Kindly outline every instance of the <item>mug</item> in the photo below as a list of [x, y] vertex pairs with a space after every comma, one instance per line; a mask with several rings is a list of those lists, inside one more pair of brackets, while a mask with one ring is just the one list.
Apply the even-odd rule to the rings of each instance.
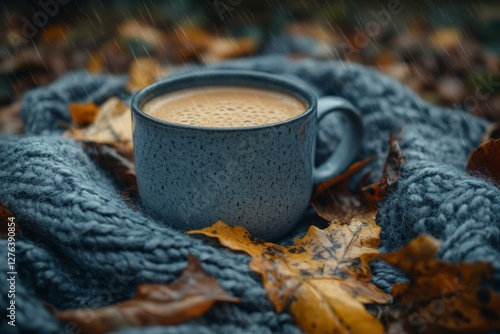
[[[291, 79], [259, 72], [232, 70], [206, 70], [178, 76], [154, 83], [135, 94], [132, 100], [133, 148], [139, 192], [143, 207], [154, 217], [177, 229], [183, 230], [200, 229], [221, 220], [230, 225], [244, 226], [253, 236], [268, 240], [280, 238], [290, 231], [303, 215], [309, 204], [313, 186], [337, 175], [350, 165], [359, 150], [362, 136], [362, 125], [358, 112], [348, 101], [338, 97], [324, 97], [319, 99], [304, 85]], [[164, 94], [184, 89], [216, 86], [240, 86], [277, 91], [296, 97], [305, 104], [304, 113], [281, 122], [256, 126], [225, 128], [216, 128], [177, 124], [161, 120], [145, 113], [142, 109], [147, 102]], [[318, 122], [330, 113], [339, 113], [345, 116], [346, 125], [341, 142], [335, 152], [320, 166], [314, 167], [315, 150]]]

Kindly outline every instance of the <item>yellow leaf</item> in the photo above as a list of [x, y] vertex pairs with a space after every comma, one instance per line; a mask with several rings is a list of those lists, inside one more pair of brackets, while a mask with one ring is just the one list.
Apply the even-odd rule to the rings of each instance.
[[[243, 251], [253, 257], [249, 267], [261, 275], [264, 286], [278, 313], [288, 306], [301, 329], [309, 333], [366, 333], [367, 326], [371, 333], [383, 333], [382, 324], [364, 308], [363, 304], [379, 303], [384, 304], [390, 301], [391, 297], [370, 283], [371, 273], [368, 263], [378, 255], [377, 247], [379, 243], [380, 228], [375, 223], [376, 212], [372, 211], [347, 223], [333, 221], [329, 227], [323, 230], [312, 226], [303, 238], [294, 240], [294, 246], [283, 246], [253, 238], [244, 228], [238, 226], [232, 227], [220, 221], [209, 227], [199, 230], [189, 231], [188, 234], [201, 234], [216, 238], [225, 246], [233, 250]], [[367, 325], [360, 324], [358, 319], [362, 319]]]
[[170, 69], [166, 67], [162, 67], [156, 59], [152, 58], [139, 58], [134, 61], [130, 66], [129, 73], [129, 80], [126, 85], [126, 89], [130, 92], [139, 90], [157, 81], [169, 73]]
[[91, 142], [101, 144], [109, 144], [120, 147], [122, 152], [132, 152], [132, 135], [131, 112], [130, 108], [118, 98], [112, 97], [105, 102], [99, 109], [99, 111], [94, 121], [90, 126], [80, 129], [68, 129], [64, 135], [79, 141]]

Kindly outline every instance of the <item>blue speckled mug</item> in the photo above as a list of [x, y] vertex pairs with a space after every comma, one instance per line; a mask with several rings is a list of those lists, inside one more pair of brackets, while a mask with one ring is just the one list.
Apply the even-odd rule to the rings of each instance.
[[[143, 205], [151, 214], [178, 229], [186, 230], [202, 228], [221, 220], [229, 224], [243, 226], [253, 235], [268, 240], [279, 238], [291, 230], [309, 205], [313, 185], [333, 177], [342, 171], [351, 163], [358, 151], [362, 136], [362, 124], [355, 108], [347, 101], [337, 97], [316, 98], [308, 88], [290, 79], [258, 72], [227, 70], [212, 71], [208, 70], [171, 78], [151, 85], [136, 94], [132, 101], [133, 135], [134, 154], [139, 191]], [[237, 86], [267, 89], [291, 95], [302, 101], [306, 107], [302, 114], [282, 122], [250, 127], [213, 128], [185, 125], [167, 122], [146, 114], [142, 109], [147, 102], [164, 94], [184, 89], [216, 86]], [[318, 122], [329, 113], [340, 113], [345, 116], [347, 125], [341, 142], [335, 153], [319, 167], [314, 167], [315, 146]]]

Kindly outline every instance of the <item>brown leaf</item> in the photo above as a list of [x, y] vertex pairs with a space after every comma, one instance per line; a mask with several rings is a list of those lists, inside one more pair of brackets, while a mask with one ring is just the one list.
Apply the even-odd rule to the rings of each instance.
[[15, 220], [15, 216], [9, 211], [4, 207], [2, 203], [0, 203], [0, 238], [5, 239], [9, 238], [9, 232], [11, 232], [11, 237], [13, 231], [14, 235], [14, 236], [19, 234], [19, 227], [16, 222]]
[[119, 35], [122, 39], [129, 40], [135, 40], [143, 42], [151, 46], [156, 48], [160, 48], [167, 43], [167, 37], [163, 31], [145, 23], [135, 20], [128, 20], [120, 25], [118, 28]]
[[314, 192], [311, 200], [311, 204], [317, 212], [319, 216], [329, 221], [336, 219], [344, 222], [348, 222], [357, 215], [366, 213], [374, 210], [374, 206], [369, 207], [363, 206], [363, 197], [359, 194], [353, 194], [349, 189], [350, 180], [353, 175], [375, 158], [371, 157], [355, 163], [344, 173], [317, 186]]
[[366, 205], [375, 207], [387, 194], [390, 186], [394, 185], [398, 180], [401, 174], [401, 167], [405, 160], [399, 145], [400, 135], [396, 136], [391, 134], [389, 142], [389, 149], [382, 172], [382, 177], [379, 182], [362, 188], [364, 198]]
[[136, 91], [141, 89], [155, 82], [165, 76], [170, 70], [169, 68], [163, 67], [159, 64], [158, 60], [151, 58], [139, 58], [134, 61], [130, 66], [129, 71], [129, 80], [126, 85], [126, 89], [130, 92]]
[[139, 196], [134, 163], [122, 155], [113, 147], [103, 144], [96, 144], [87, 142], [83, 142], [83, 147], [89, 156], [101, 167], [110, 172], [115, 180], [124, 191], [123, 195], [125, 200], [129, 202], [130, 205], [134, 201], [129, 201], [128, 194], [131, 194], [137, 197]]
[[11, 104], [4, 106], [0, 108], [0, 133], [4, 135], [11, 134], [21, 134], [24, 130], [24, 125], [20, 115], [21, 104], [22, 103], [18, 101]]
[[105, 61], [103, 56], [101, 52], [94, 52], [90, 54], [90, 56], [87, 61], [86, 66], [87, 71], [94, 74], [102, 73], [104, 70], [105, 65]]
[[69, 109], [71, 118], [76, 127], [79, 128], [87, 126], [93, 123], [99, 111], [99, 107], [92, 102], [87, 102], [85, 103], [69, 103]]
[[384, 333], [380, 322], [364, 308], [363, 304], [378, 303], [383, 304], [389, 302], [389, 296], [370, 283], [371, 275], [368, 263], [377, 257], [380, 229], [375, 222], [376, 212], [371, 212], [362, 217], [355, 218], [349, 223], [342, 223], [335, 219], [328, 228], [322, 230], [312, 226], [303, 238], [294, 240], [294, 246], [283, 246], [255, 239], [242, 226], [231, 227], [220, 221], [209, 227], [199, 230], [189, 231], [188, 234], [201, 234], [216, 238], [225, 246], [233, 250], [244, 251], [252, 257], [250, 268], [261, 275], [264, 286], [278, 313], [288, 306], [301, 329], [308, 333]]
[[441, 333], [447, 331], [462, 333], [486, 333], [496, 329], [500, 329], [500, 296], [491, 289], [480, 286], [492, 278], [492, 266], [488, 263], [448, 263], [435, 259], [441, 243], [429, 235], [423, 235], [416, 238], [403, 248], [393, 253], [380, 255], [383, 260], [405, 272], [410, 278], [409, 283], [402, 283], [394, 285], [392, 293], [396, 302], [387, 308], [384, 317], [388, 325], [388, 333]]
[[80, 129], [68, 129], [63, 135], [79, 141], [91, 142], [101, 144], [110, 144], [116, 146], [120, 146], [123, 152], [132, 152], [132, 135], [131, 112], [130, 108], [124, 103], [116, 97], [112, 97], [99, 107], [99, 111], [94, 121], [90, 126]]
[[467, 165], [467, 169], [470, 173], [477, 174], [481, 175], [493, 180], [500, 187], [500, 139], [492, 139], [482, 144], [476, 149], [473, 151], [469, 157]]
[[171, 45], [174, 59], [180, 62], [184, 62], [193, 59], [206, 50], [213, 41], [214, 41], [215, 37], [209, 34], [202, 29], [195, 27], [181, 25], [175, 28], [170, 36], [171, 40]]
[[399, 145], [400, 135], [396, 136], [391, 134], [389, 142], [389, 149], [388, 153], [383, 169], [383, 177], [386, 178], [387, 182], [389, 186], [395, 184], [399, 178], [401, 173], [401, 167], [405, 160]]
[[319, 216], [329, 221], [334, 219], [338, 219], [343, 222], [349, 222], [353, 218], [370, 212], [376, 209], [377, 204], [387, 195], [389, 186], [395, 184], [400, 176], [400, 172], [404, 159], [398, 141], [399, 137], [391, 135], [389, 143], [389, 149], [382, 172], [383, 176], [379, 182], [362, 188], [360, 192], [356, 193], [351, 192], [349, 188], [352, 176], [374, 159], [374, 156], [355, 163], [344, 173], [325, 182], [317, 186], [312, 196], [311, 204], [315, 209]]
[[438, 50], [443, 49], [447, 49], [454, 46], [459, 45], [461, 40], [463, 40], [462, 31], [457, 27], [452, 27], [450, 28], [440, 28], [435, 31], [430, 37], [430, 41], [434, 49]]
[[135, 298], [111, 306], [95, 309], [85, 309], [60, 312], [57, 316], [60, 320], [73, 323], [79, 327], [80, 333], [90, 333], [95, 334], [112, 332], [125, 327], [142, 327], [160, 325], [175, 325], [201, 315], [211, 309], [215, 302], [220, 301], [237, 303], [239, 299], [228, 295], [213, 277], [206, 274], [195, 256], [189, 255], [187, 267], [178, 279], [169, 285], [159, 284], [144, 284], [137, 287]]
[[251, 38], [241, 38], [237, 39], [225, 38], [217, 38], [212, 41], [208, 46], [206, 52], [200, 54], [200, 60], [207, 64], [212, 63], [226, 59], [235, 58], [244, 56], [252, 54], [256, 51], [257, 45], [256, 41]]
[[486, 142], [492, 139], [500, 139], [500, 122], [499, 122], [491, 124], [486, 130], [484, 136], [483, 134], [482, 143]]

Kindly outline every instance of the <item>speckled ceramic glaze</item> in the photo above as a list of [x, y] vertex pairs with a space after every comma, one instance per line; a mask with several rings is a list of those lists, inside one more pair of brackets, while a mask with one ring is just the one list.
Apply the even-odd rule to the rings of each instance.
[[[353, 106], [346, 101], [335, 97], [317, 99], [307, 88], [291, 80], [258, 72], [238, 71], [206, 71], [176, 77], [153, 84], [135, 95], [132, 102], [134, 155], [139, 189], [144, 207], [153, 215], [176, 228], [186, 230], [206, 227], [220, 219], [231, 225], [240, 225], [249, 230], [251, 234], [268, 240], [279, 238], [288, 232], [301, 217], [308, 205], [314, 183], [321, 182], [336, 175], [351, 163], [359, 148], [362, 131], [361, 122]], [[141, 111], [144, 104], [156, 97], [166, 93], [188, 88], [229, 85], [264, 88], [290, 94], [300, 99], [307, 106], [304, 113], [283, 122], [258, 126], [235, 128], [212, 128], [182, 125], [159, 120]], [[333, 156], [318, 168], [314, 168], [315, 145], [318, 119], [331, 112], [340, 112], [345, 115], [349, 125], [340, 146]]]

